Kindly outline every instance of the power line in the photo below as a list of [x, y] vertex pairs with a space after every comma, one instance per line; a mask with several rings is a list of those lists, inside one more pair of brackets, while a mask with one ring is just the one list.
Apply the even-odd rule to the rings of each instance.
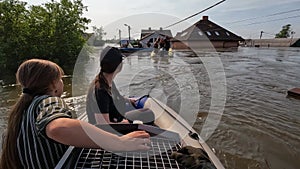
[[300, 8], [296, 9], [287, 11], [280, 12], [267, 15], [256, 17], [254, 17], [250, 18], [237, 21], [229, 22], [226, 24], [234, 24], [247, 21], [257, 19], [269, 17], [279, 15], [290, 13], [298, 11], [300, 11]]
[[258, 22], [254, 22], [249, 24], [241, 25], [239, 26], [247, 26], [252, 25], [265, 23], [272, 22], [276, 21], [289, 19], [296, 18], [300, 17], [300, 15], [296, 15], [294, 16], [283, 18], [282, 18], [271, 20]]
[[189, 19], [206, 11], [222, 3], [226, 1], [227, 0], [223, 0], [219, 2], [201, 11], [192, 15], [181, 20], [177, 22], [165, 27], [164, 29], [165, 29], [180, 23]]
[[273, 36], [277, 34], [270, 33], [263, 31], [263, 33], [269, 35], [269, 36]]

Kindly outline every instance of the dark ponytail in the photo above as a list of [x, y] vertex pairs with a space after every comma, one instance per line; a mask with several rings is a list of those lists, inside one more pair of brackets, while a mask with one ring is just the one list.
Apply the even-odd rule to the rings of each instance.
[[100, 87], [106, 90], [108, 94], [109, 93], [111, 95], [112, 95], [111, 90], [111, 88], [108, 83], [106, 78], [105, 77], [102, 70], [101, 72], [100, 70], [100, 72], [96, 78], [95, 81], [95, 87], [99, 89]]

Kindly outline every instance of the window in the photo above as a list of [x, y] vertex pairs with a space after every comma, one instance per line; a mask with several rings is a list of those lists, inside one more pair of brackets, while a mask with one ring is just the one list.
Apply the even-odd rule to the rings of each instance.
[[208, 36], [211, 36], [211, 33], [208, 31], [206, 32]]
[[218, 31], [215, 31], [215, 33], [217, 36], [221, 36], [220, 35]]
[[226, 34], [227, 36], [231, 36], [230, 35], [227, 31]]
[[201, 36], [203, 36], [203, 32], [202, 31], [198, 31], [198, 34]]
[[187, 35], [188, 32], [183, 32], [181, 35], [182, 38], [184, 36]]

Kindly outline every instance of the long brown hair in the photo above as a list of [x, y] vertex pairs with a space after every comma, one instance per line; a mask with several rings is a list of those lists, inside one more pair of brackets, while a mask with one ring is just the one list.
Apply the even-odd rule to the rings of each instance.
[[17, 81], [23, 89], [23, 93], [11, 111], [8, 118], [8, 124], [6, 134], [3, 140], [3, 146], [0, 164], [0, 169], [13, 169], [22, 168], [18, 154], [17, 146], [17, 139], [19, 134], [20, 126], [22, 121], [22, 117], [24, 113], [31, 103], [34, 97], [38, 95], [44, 95], [51, 91], [51, 87], [55, 82], [61, 78], [63, 74], [63, 70], [56, 64], [50, 61], [37, 59], [32, 59], [26, 61], [21, 64], [16, 74]]

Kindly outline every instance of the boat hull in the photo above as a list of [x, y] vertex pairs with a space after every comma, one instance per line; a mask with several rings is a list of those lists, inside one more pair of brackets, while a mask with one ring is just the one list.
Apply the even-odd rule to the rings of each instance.
[[153, 48], [119, 48], [119, 50], [123, 53], [128, 53], [143, 52], [152, 52], [153, 50]]

